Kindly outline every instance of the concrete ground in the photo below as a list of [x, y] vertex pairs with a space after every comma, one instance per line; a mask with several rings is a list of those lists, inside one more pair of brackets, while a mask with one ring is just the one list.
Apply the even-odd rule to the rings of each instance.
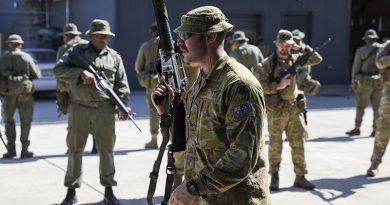
[[[372, 151], [374, 138], [367, 137], [372, 130], [372, 110], [368, 107], [363, 123], [361, 136], [351, 137], [345, 135], [345, 131], [352, 129], [355, 115], [354, 106], [354, 95], [347, 99], [348, 90], [346, 86], [335, 87], [329, 86], [322, 89], [320, 95], [309, 98], [308, 126], [310, 135], [306, 145], [306, 158], [309, 172], [307, 176], [316, 186], [315, 191], [306, 191], [292, 187], [295, 176], [293, 170], [288, 142], [284, 142], [283, 158], [280, 174], [281, 191], [271, 193], [272, 204], [277, 205], [294, 204], [305, 205], [386, 205], [390, 204], [390, 197], [388, 193], [390, 185], [390, 157], [388, 151], [384, 156], [379, 175], [373, 178], [366, 178], [365, 173], [369, 165], [369, 161]], [[31, 159], [0, 159], [0, 205], [48, 205], [59, 204], [67, 193], [63, 183], [67, 162], [65, 140], [67, 127], [65, 117], [58, 120], [41, 117], [45, 115], [57, 115], [46, 110], [52, 109], [53, 100], [37, 101], [35, 119], [41, 119], [34, 123], [31, 132], [31, 149], [37, 156]], [[148, 177], [157, 154], [157, 150], [144, 149], [142, 145], [149, 140], [147, 113], [144, 100], [146, 96], [142, 93], [137, 93], [132, 96], [133, 109], [137, 108], [141, 114], [136, 117], [136, 121], [142, 129], [142, 134], [129, 122], [118, 122], [116, 127], [117, 139], [115, 150], [116, 176], [119, 185], [113, 190], [123, 205], [144, 205], [149, 181]], [[83, 161], [83, 186], [77, 190], [78, 204], [89, 205], [97, 205], [102, 203], [104, 188], [99, 184], [98, 165], [98, 156], [90, 154], [92, 142], [89, 138]], [[154, 202], [158, 204], [162, 200], [165, 178], [165, 159], [161, 169]], [[5, 152], [4, 146], [0, 144], [0, 152]], [[20, 150], [20, 143], [18, 142], [18, 153]]]

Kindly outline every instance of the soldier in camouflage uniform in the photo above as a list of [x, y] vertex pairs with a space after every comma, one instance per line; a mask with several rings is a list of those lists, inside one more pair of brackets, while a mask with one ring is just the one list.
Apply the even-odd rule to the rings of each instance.
[[[218, 8], [211, 6], [205, 6], [194, 9], [181, 17], [181, 25], [174, 30], [180, 38], [177, 43], [183, 54], [185, 62], [192, 62], [199, 63], [202, 69], [198, 78], [189, 91], [186, 102], [186, 136], [187, 140], [186, 149], [185, 177], [186, 182], [178, 186], [173, 192], [169, 201], [170, 205], [185, 204], [203, 204], [216, 205], [235, 204], [266, 205], [270, 204], [267, 171], [264, 157], [265, 145], [263, 135], [263, 125], [265, 118], [265, 108], [261, 85], [249, 70], [232, 58], [228, 56], [224, 49], [224, 39], [227, 32], [233, 28], [223, 13]], [[173, 90], [160, 84], [154, 91], [155, 95], [162, 96], [167, 89], [173, 95]], [[163, 113], [163, 107], [157, 106], [159, 113]]]
[[381, 70], [383, 70], [384, 82], [384, 86], [383, 95], [381, 99], [379, 110], [379, 115], [376, 123], [377, 127], [376, 128], [374, 148], [373, 153], [371, 159], [371, 165], [367, 172], [367, 177], [372, 177], [378, 174], [379, 170], [378, 168], [381, 162], [382, 162], [382, 158], [385, 152], [390, 139], [390, 77], [390, 39], [384, 43], [383, 48], [379, 49], [376, 59], [376, 66]]
[[251, 72], [258, 66], [258, 64], [262, 62], [263, 58], [263, 56], [259, 48], [255, 46], [248, 43], [249, 39], [245, 37], [245, 33], [242, 31], [237, 31], [233, 34], [232, 38], [233, 46], [231, 46], [236, 48], [230, 52], [229, 56], [233, 57], [234, 58], [240, 63], [244, 65], [245, 67], [249, 68]]
[[146, 96], [148, 104], [149, 114], [149, 123], [150, 127], [151, 139], [148, 143], [145, 144], [145, 148], [151, 148], [155, 149], [158, 148], [157, 140], [157, 136], [159, 131], [159, 121], [157, 113], [155, 108], [150, 97], [152, 95], [153, 89], [158, 83], [158, 77], [156, 69], [156, 59], [158, 55], [159, 41], [158, 31], [157, 29], [157, 25], [155, 22], [150, 26], [149, 30], [152, 35], [151, 39], [143, 43], [140, 48], [135, 62], [135, 70], [137, 74], [138, 80], [141, 86], [145, 88], [146, 92]]
[[[93, 134], [96, 140], [100, 160], [99, 164], [100, 180], [101, 185], [105, 186], [104, 202], [108, 204], [120, 204], [118, 200], [113, 193], [112, 186], [116, 186], [117, 182], [114, 179], [115, 172], [113, 150], [115, 142], [115, 106], [108, 96], [102, 91], [98, 90], [95, 86], [95, 79], [93, 74], [81, 68], [78, 62], [69, 57], [74, 52], [78, 52], [93, 64], [106, 75], [108, 82], [107, 82], [122, 101], [127, 105], [130, 92], [124, 66], [120, 55], [115, 51], [108, 47], [109, 37], [116, 35], [111, 32], [109, 23], [104, 20], [96, 19], [92, 21], [90, 28], [86, 33], [90, 38], [90, 44], [80, 44], [73, 47], [68, 51], [68, 55], [64, 55], [57, 64], [54, 70], [57, 79], [66, 82], [70, 98], [70, 102], [68, 112], [68, 126], [67, 145], [69, 150], [68, 157], [68, 165], [64, 185], [69, 188], [66, 197], [61, 205], [73, 204], [76, 200], [76, 194], [75, 189], [81, 186], [81, 177], [82, 157], [89, 132]], [[127, 119], [127, 115], [124, 111], [119, 111], [119, 119], [123, 120]]]
[[9, 50], [2, 55], [0, 62], [0, 79], [4, 85], [4, 93], [1, 94], [5, 95], [2, 107], [4, 117], [5, 129], [8, 143], [8, 152], [3, 155], [4, 158], [12, 158], [16, 156], [16, 150], [15, 146], [16, 136], [16, 132], [14, 116], [17, 109], [19, 112], [21, 125], [20, 139], [22, 146], [22, 150], [20, 156], [22, 158], [28, 158], [33, 156], [33, 153], [27, 150], [30, 144], [29, 137], [33, 115], [34, 106], [33, 95], [34, 89], [32, 81], [41, 77], [41, 73], [31, 56], [21, 50], [22, 46], [24, 42], [20, 36], [15, 34], [9, 36], [6, 42], [8, 44]]
[[[270, 142], [269, 147], [269, 157], [271, 180], [270, 190], [279, 190], [279, 177], [278, 173], [280, 168], [282, 147], [283, 144], [282, 135], [285, 130], [291, 149], [292, 159], [294, 166], [294, 171], [296, 175], [294, 186], [310, 190], [314, 189], [315, 186], [305, 179], [307, 173], [304, 152], [304, 142], [307, 135], [307, 130], [302, 111], [305, 107], [305, 98], [303, 94], [299, 94], [297, 86], [297, 75], [291, 76], [287, 75], [281, 79], [280, 75], [282, 71], [292, 65], [299, 57], [307, 52], [311, 52], [312, 48], [308, 46], [300, 47], [301, 51], [297, 54], [291, 54], [291, 47], [297, 46], [292, 38], [292, 32], [285, 30], [280, 30], [275, 41], [276, 47], [276, 52], [264, 60], [259, 70], [260, 82], [264, 89], [265, 97], [267, 108], [268, 126]], [[307, 60], [307, 62], [299, 68], [317, 64], [322, 61], [322, 57], [316, 52]]]
[[375, 136], [376, 125], [376, 121], [378, 117], [378, 111], [382, 94], [383, 86], [383, 80], [378, 68], [375, 64], [375, 59], [376, 53], [381, 45], [375, 41], [379, 38], [378, 37], [376, 31], [372, 29], [370, 29], [365, 32], [363, 39], [367, 45], [361, 47], [356, 51], [353, 64], [352, 71], [352, 82], [351, 86], [352, 90], [356, 93], [356, 110], [355, 127], [351, 130], [345, 133], [351, 136], [360, 135], [360, 128], [362, 121], [364, 113], [365, 108], [367, 107], [369, 102], [371, 102], [373, 109], [374, 115], [373, 126], [373, 130], [370, 136], [373, 137]]
[[[298, 89], [303, 91], [305, 95], [305, 96], [309, 96], [316, 95], [321, 86], [320, 82], [319, 81], [312, 78], [311, 73], [311, 66], [308, 66], [298, 70], [297, 77], [297, 81]], [[292, 31], [293, 38], [296, 43], [297, 44], [301, 46], [299, 47], [303, 47], [306, 45], [302, 42], [305, 37], [305, 33], [302, 32], [298, 29], [296, 29]]]

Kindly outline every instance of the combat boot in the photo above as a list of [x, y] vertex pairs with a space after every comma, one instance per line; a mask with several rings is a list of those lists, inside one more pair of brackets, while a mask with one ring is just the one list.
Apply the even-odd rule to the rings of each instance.
[[77, 201], [76, 193], [75, 189], [71, 189], [69, 188], [66, 195], [65, 199], [62, 201], [61, 205], [71, 205], [76, 203]]
[[373, 130], [370, 135], [369, 137], [375, 137], [375, 132], [376, 134], [375, 130]]
[[11, 159], [15, 157], [16, 157], [16, 152], [14, 151], [8, 151], [7, 153], [3, 154], [3, 158]]
[[345, 134], [349, 135], [350, 136], [360, 135], [360, 129], [359, 128], [355, 128], [351, 130], [346, 132]]
[[120, 202], [119, 201], [113, 193], [112, 187], [106, 187], [105, 190], [104, 198], [104, 202], [108, 205], [120, 205]]
[[30, 158], [33, 157], [33, 152], [31, 152], [27, 150], [22, 150], [21, 153], [20, 158], [22, 159], [26, 158]]
[[151, 139], [151, 141], [145, 144], [145, 148], [152, 149], [158, 149], [157, 138], [157, 134], [152, 134]]
[[315, 187], [315, 185], [308, 181], [305, 177], [306, 176], [296, 176], [296, 178], [294, 182], [294, 186], [297, 187], [308, 190], [313, 190]]
[[279, 176], [277, 171], [276, 173], [272, 174], [271, 178], [270, 189], [270, 190], [274, 191], [278, 191], [279, 189]]
[[379, 172], [378, 165], [371, 165], [369, 169], [367, 171], [366, 176], [369, 177], [375, 177]]

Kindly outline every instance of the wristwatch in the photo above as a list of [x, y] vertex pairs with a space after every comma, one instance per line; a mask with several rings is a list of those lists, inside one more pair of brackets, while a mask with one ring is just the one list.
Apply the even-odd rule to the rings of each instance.
[[199, 196], [199, 191], [196, 183], [191, 179], [192, 180], [187, 181], [186, 186], [187, 190], [191, 195], [195, 196]]

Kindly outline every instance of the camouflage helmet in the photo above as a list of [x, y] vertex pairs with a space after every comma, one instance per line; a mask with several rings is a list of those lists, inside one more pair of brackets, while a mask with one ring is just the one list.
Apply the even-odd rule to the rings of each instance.
[[181, 17], [181, 25], [174, 30], [176, 33], [181, 32], [187, 32], [203, 34], [210, 33], [215, 33], [225, 31], [229, 31], [233, 29], [233, 25], [229, 23], [226, 17], [219, 8], [212, 6], [203, 6], [190, 11], [186, 14]]
[[85, 34], [87, 35], [96, 34], [101, 34], [105, 35], [114, 36], [116, 35], [110, 31], [110, 26], [108, 21], [99, 19], [94, 19], [91, 23], [89, 31], [88, 29]]
[[70, 34], [77, 35], [81, 35], [81, 34], [80, 30], [79, 32], [77, 26], [73, 23], [68, 23], [64, 25], [63, 30], [63, 34]]
[[362, 40], [369, 39], [377, 39], [380, 37], [376, 34], [378, 33], [373, 29], [368, 29], [365, 33], [365, 34], [362, 38]]
[[249, 41], [248, 37], [247, 39], [244, 32], [242, 31], [237, 31], [233, 33], [232, 37], [232, 41]]
[[13, 34], [9, 36], [6, 41], [8, 43], [18, 43], [23, 44], [24, 42], [21, 37], [22, 36], [15, 34]]
[[277, 37], [275, 41], [274, 42], [278, 44], [284, 43], [291, 44], [291, 45], [296, 43], [295, 42], [293, 39], [293, 36], [291, 32], [287, 30], [283, 29], [282, 29], [278, 31]]
[[293, 36], [294, 39], [301, 40], [305, 38], [305, 33], [299, 30], [300, 29], [296, 29], [291, 32]]

